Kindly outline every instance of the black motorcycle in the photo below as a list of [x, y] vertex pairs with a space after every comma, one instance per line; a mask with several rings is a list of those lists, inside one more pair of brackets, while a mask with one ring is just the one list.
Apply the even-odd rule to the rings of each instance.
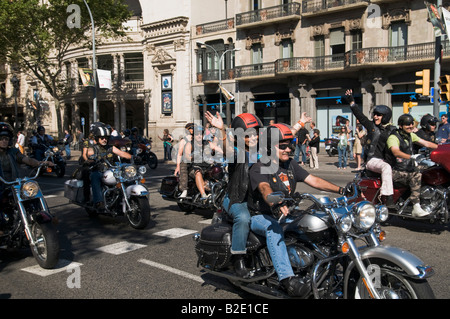
[[164, 200], [176, 201], [181, 210], [188, 213], [194, 211], [195, 208], [210, 209], [214, 210], [220, 208], [225, 195], [228, 181], [228, 174], [226, 171], [225, 164], [215, 163], [217, 164], [210, 164], [205, 171], [204, 178], [206, 185], [205, 190], [209, 196], [206, 200], [202, 200], [200, 193], [193, 178], [189, 177], [188, 182], [188, 187], [187, 196], [184, 198], [180, 198], [181, 192], [179, 189], [179, 176], [168, 176], [163, 178], [159, 192]]
[[[54, 165], [53, 167], [49, 166], [41, 169], [40, 174], [42, 175], [45, 173], [55, 173], [57, 177], [62, 177], [65, 175], [66, 167], [66, 161], [63, 156], [64, 148], [64, 143], [62, 140], [58, 142], [54, 141], [49, 145], [39, 144], [41, 145], [37, 146], [44, 150], [45, 150], [44, 155], [44, 161], [51, 161]], [[36, 158], [35, 151], [34, 149], [31, 157]]]
[[158, 159], [155, 153], [151, 151], [152, 145], [152, 139], [150, 138], [146, 140], [141, 143], [137, 144], [136, 152], [135, 157], [135, 163], [142, 165], [148, 165], [148, 167], [152, 169], [156, 169], [158, 165]]
[[[416, 256], [399, 248], [380, 245], [386, 234], [380, 229], [380, 223], [386, 220], [388, 216], [387, 208], [381, 205], [376, 206], [366, 201], [349, 204], [350, 198], [343, 197], [332, 200], [327, 197], [318, 199], [312, 195], [296, 193], [292, 198], [285, 198], [283, 193], [277, 192], [268, 195], [268, 201], [276, 205], [286, 205], [290, 208], [289, 222], [282, 223], [287, 251], [295, 274], [303, 279], [309, 287], [302, 298], [327, 299], [401, 299], [429, 299], [435, 297], [427, 280], [434, 272], [432, 268], [426, 265]], [[228, 280], [236, 286], [259, 297], [272, 298], [290, 298], [278, 280], [266, 243], [265, 238], [250, 232], [247, 242], [246, 266], [250, 271], [250, 277], [244, 278], [236, 275], [233, 268], [232, 256], [230, 252], [231, 240], [232, 222], [224, 216], [221, 221], [206, 227], [198, 234], [194, 235], [196, 253], [198, 257], [198, 265], [208, 272]], [[304, 205], [301, 200], [308, 200], [312, 205]], [[353, 183], [353, 192], [357, 194], [356, 185]]]
[[329, 156], [331, 157], [337, 155], [338, 153], [337, 144], [338, 146], [339, 141], [336, 137], [332, 136], [331, 138], [325, 138], [325, 149]]
[[35, 180], [39, 174], [41, 168], [40, 166], [34, 177], [17, 178], [15, 181], [9, 182], [0, 177], [0, 182], [5, 185], [2, 198], [2, 206], [0, 220], [0, 248], [15, 249], [26, 247], [30, 247], [33, 255], [38, 263], [42, 268], [49, 269], [54, 267], [58, 263], [60, 249], [58, 236], [54, 223], [54, 217], [50, 212], [44, 197], [38, 184]]

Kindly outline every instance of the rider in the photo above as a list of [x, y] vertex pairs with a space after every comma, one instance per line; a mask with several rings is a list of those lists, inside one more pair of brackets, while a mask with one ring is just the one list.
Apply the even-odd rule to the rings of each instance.
[[411, 191], [410, 199], [413, 205], [412, 216], [417, 217], [422, 217], [427, 215], [430, 213], [423, 210], [420, 205], [420, 192], [422, 173], [414, 169], [415, 167], [415, 161], [419, 155], [413, 155], [413, 144], [417, 143], [423, 146], [428, 147], [433, 149], [437, 148], [437, 144], [425, 140], [419, 137], [413, 132], [414, 126], [414, 118], [409, 114], [403, 114], [398, 119], [398, 124], [399, 128], [392, 133], [389, 137], [386, 144], [389, 151], [386, 153], [386, 159], [391, 165], [393, 169], [393, 182], [406, 182], [409, 184]]
[[373, 119], [371, 120], [366, 117], [358, 106], [354, 101], [352, 94], [352, 90], [347, 90], [345, 96], [347, 102], [349, 102], [352, 112], [359, 121], [367, 130], [367, 139], [364, 148], [364, 155], [367, 169], [381, 174], [382, 186], [381, 184], [380, 193], [382, 201], [388, 208], [394, 208], [395, 204], [393, 198], [393, 192], [392, 169], [390, 165], [385, 161], [386, 142], [391, 132], [396, 127], [389, 123], [392, 116], [392, 111], [387, 105], [376, 105], [373, 111]]
[[[122, 157], [126, 159], [131, 159], [132, 155], [126, 152], [120, 150], [114, 146], [108, 145], [108, 141], [111, 133], [109, 128], [105, 124], [101, 122], [95, 122], [91, 125], [90, 130], [94, 137], [94, 154], [90, 157], [95, 160], [100, 160], [105, 159], [111, 162], [113, 158], [114, 154], [118, 156]], [[101, 171], [95, 166], [91, 170], [90, 178], [93, 195], [93, 204], [96, 209], [104, 209], [104, 204], [102, 196], [101, 187], [101, 180], [103, 175]]]
[[53, 138], [49, 135], [45, 134], [45, 130], [44, 126], [38, 126], [37, 130], [37, 134], [33, 136], [31, 140], [32, 148], [34, 152], [34, 157], [39, 161], [41, 161], [44, 157], [45, 150], [46, 150], [48, 146], [50, 146], [53, 141]]
[[[277, 207], [267, 201], [267, 196], [273, 192], [280, 191], [289, 196], [293, 196], [297, 182], [304, 182], [310, 186], [321, 190], [335, 192], [343, 195], [348, 192], [346, 188], [340, 187], [314, 175], [310, 174], [297, 163], [288, 155], [295, 150], [294, 139], [290, 126], [280, 123], [269, 126], [261, 135], [260, 142], [265, 140], [267, 144], [266, 152], [269, 157], [267, 163], [262, 162], [263, 158], [251, 167], [249, 172], [250, 180], [250, 190], [248, 202], [249, 209], [252, 214], [251, 221], [251, 228], [255, 233], [266, 237], [268, 249], [280, 282], [287, 291], [289, 295], [301, 297], [306, 295], [311, 289], [307, 279], [300, 278], [295, 276], [289, 259], [283, 235], [283, 228], [277, 220], [281, 215], [288, 216], [288, 206]], [[275, 149], [270, 149], [272, 144]], [[269, 169], [269, 166], [274, 168], [274, 170]], [[285, 221], [290, 222], [290, 218]]]
[[[430, 114], [426, 114], [421, 118], [420, 125], [421, 127], [416, 133], [417, 136], [422, 139], [429, 142], [436, 143], [436, 136], [435, 132], [437, 127], [438, 119], [434, 116]], [[416, 144], [414, 146], [414, 154], [418, 154], [420, 149], [423, 146]]]
[[136, 155], [136, 152], [138, 148], [138, 144], [145, 143], [143, 136], [139, 135], [139, 131], [137, 127], [133, 127], [131, 130], [131, 134], [128, 138], [131, 140], [132, 144], [131, 148], [132, 148], [133, 155]]
[[187, 133], [185, 137], [179, 142], [177, 155], [176, 162], [176, 168], [174, 172], [174, 175], [180, 174], [179, 183], [179, 190], [182, 192], [179, 198], [184, 198], [187, 196], [188, 178], [188, 164], [185, 158], [185, 146], [191, 142], [194, 130], [194, 123], [188, 123], [184, 126]]

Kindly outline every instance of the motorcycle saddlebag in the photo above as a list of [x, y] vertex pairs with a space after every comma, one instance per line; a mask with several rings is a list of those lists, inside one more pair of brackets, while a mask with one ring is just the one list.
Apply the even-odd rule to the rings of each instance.
[[205, 227], [202, 231], [199, 239], [196, 244], [195, 248], [198, 258], [198, 263], [196, 264], [212, 270], [219, 270], [227, 266], [231, 258], [231, 254], [230, 250], [231, 246], [231, 239], [232, 225], [224, 223], [218, 223]]
[[64, 196], [70, 200], [76, 202], [83, 202], [84, 200], [83, 185], [83, 181], [81, 181], [76, 179], [66, 180], [64, 187]]
[[163, 195], [172, 197], [174, 194], [177, 186], [179, 182], [179, 178], [176, 176], [167, 176], [163, 178], [161, 184], [160, 193]]

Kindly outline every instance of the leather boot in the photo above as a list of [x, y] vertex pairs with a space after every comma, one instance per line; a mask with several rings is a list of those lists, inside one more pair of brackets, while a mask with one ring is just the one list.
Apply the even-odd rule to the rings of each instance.
[[381, 198], [384, 205], [389, 209], [395, 209], [396, 207], [393, 197], [393, 195], [382, 195]]
[[245, 265], [245, 261], [244, 260], [243, 255], [235, 255], [235, 260], [233, 265], [234, 267], [235, 273], [239, 276], [243, 278], [247, 278], [250, 276], [250, 272], [248, 270]]
[[307, 295], [311, 290], [311, 286], [309, 278], [302, 278], [294, 276], [293, 277], [289, 277], [282, 280], [281, 282], [284, 287], [286, 290], [289, 296], [296, 297], [306, 297]]

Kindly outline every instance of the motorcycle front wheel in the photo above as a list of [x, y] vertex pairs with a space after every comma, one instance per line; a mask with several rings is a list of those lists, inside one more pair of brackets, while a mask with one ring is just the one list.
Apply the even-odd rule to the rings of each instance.
[[63, 177], [65, 175], [65, 171], [66, 169], [65, 165], [57, 165], [55, 168], [56, 173], [57, 177]]
[[[421, 280], [409, 278], [385, 268], [380, 267], [379, 286], [376, 288], [382, 299], [435, 299], [434, 294], [429, 284], [426, 280]], [[350, 298], [359, 299], [372, 299], [361, 278], [360, 277], [356, 284], [355, 289]]]
[[31, 227], [31, 235], [36, 245], [33, 247], [31, 247], [32, 253], [35, 258], [40, 266], [45, 269], [52, 269], [57, 263], [59, 259], [59, 254], [60, 250], [58, 236], [55, 227], [50, 223], [34, 223]]
[[130, 200], [131, 211], [126, 214], [127, 219], [131, 226], [136, 229], [142, 229], [146, 227], [150, 221], [150, 207], [148, 199], [145, 197], [131, 197]]
[[156, 154], [155, 154], [152, 152], [150, 152], [147, 156], [147, 163], [150, 169], [156, 169], [158, 165], [158, 160]]

